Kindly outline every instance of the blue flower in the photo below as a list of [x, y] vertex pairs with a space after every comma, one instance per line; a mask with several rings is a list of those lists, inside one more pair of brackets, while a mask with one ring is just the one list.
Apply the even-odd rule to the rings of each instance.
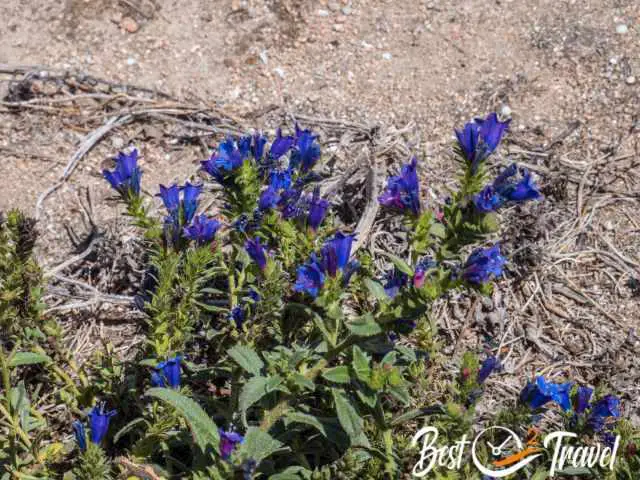
[[180, 354], [175, 357], [163, 362], [158, 363], [154, 370], [156, 370], [152, 376], [152, 384], [157, 387], [163, 387], [168, 386], [174, 389], [178, 389], [180, 387], [181, 379], [181, 363], [183, 358]]
[[423, 257], [418, 263], [416, 267], [412, 281], [414, 288], [423, 288], [426, 277], [426, 272], [430, 269], [436, 266], [436, 262], [430, 257]]
[[280, 199], [280, 195], [277, 189], [270, 185], [267, 189], [262, 192], [259, 198], [258, 207], [259, 211], [266, 211], [271, 209], [275, 207], [278, 203]]
[[270, 149], [269, 156], [271, 160], [276, 160], [283, 156], [290, 150], [293, 145], [295, 140], [292, 136], [282, 136], [281, 128], [276, 131], [276, 137], [272, 143]]
[[244, 443], [244, 437], [236, 432], [231, 431], [227, 432], [221, 428], [219, 429], [220, 443], [220, 454], [223, 459], [228, 460], [238, 444]]
[[552, 401], [558, 404], [564, 411], [568, 411], [571, 407], [571, 402], [569, 396], [573, 383], [555, 384], [550, 382], [546, 382], [542, 376], [537, 376], [535, 383], [531, 382], [525, 386], [520, 395], [521, 402], [527, 404], [530, 408], [535, 409], [539, 408]]
[[333, 238], [327, 241], [321, 249], [322, 257], [322, 265], [323, 271], [332, 277], [335, 277], [338, 271], [343, 271], [347, 265], [350, 257], [352, 244], [355, 237], [355, 235], [345, 235], [338, 231]]
[[507, 202], [521, 203], [526, 201], [540, 198], [541, 195], [530, 173], [525, 169], [521, 169], [520, 172], [522, 178], [518, 181], [511, 180], [518, 172], [517, 164], [513, 164], [504, 169], [492, 184], [486, 187], [477, 195], [472, 199], [477, 210], [482, 213], [487, 213], [496, 210]]
[[309, 262], [297, 268], [297, 278], [293, 289], [298, 292], [306, 292], [310, 295], [315, 298], [324, 284], [325, 275], [314, 254], [313, 253]]
[[290, 159], [289, 168], [292, 169], [300, 167], [302, 172], [306, 172], [311, 170], [321, 155], [320, 145], [316, 142], [317, 136], [313, 134], [310, 130], [301, 130], [296, 124], [296, 129], [295, 146]]
[[282, 192], [278, 201], [278, 206], [284, 219], [300, 218], [304, 213], [303, 202], [301, 202], [302, 192], [301, 186], [295, 185]]
[[590, 400], [592, 396], [593, 392], [593, 388], [583, 386], [579, 386], [576, 393], [574, 405], [574, 411], [578, 414], [582, 414], [590, 405]]
[[201, 162], [202, 168], [204, 170], [216, 179], [220, 183], [224, 185], [226, 181], [228, 174], [239, 168], [249, 153], [250, 147], [251, 137], [245, 137], [240, 140], [239, 145], [232, 137], [228, 137], [227, 139], [219, 144], [217, 151], [213, 153], [210, 159]]
[[76, 441], [79, 447], [82, 452], [86, 451], [87, 446], [86, 441], [86, 434], [84, 425], [81, 421], [77, 420], [72, 423], [72, 425], [74, 430]]
[[612, 395], [607, 395], [594, 404], [591, 409], [588, 419], [589, 426], [596, 432], [600, 432], [604, 429], [606, 421], [611, 418], [616, 418], [620, 417], [620, 399]]
[[237, 143], [239, 152], [240, 152], [240, 156], [243, 160], [248, 157], [251, 151], [252, 137], [247, 135], [240, 138]]
[[473, 197], [473, 202], [478, 212], [483, 213], [487, 213], [495, 211], [505, 203], [505, 198], [496, 192], [492, 185], [486, 187], [479, 193]]
[[462, 276], [469, 283], [478, 285], [486, 283], [491, 279], [502, 275], [506, 259], [500, 253], [499, 245], [495, 244], [493, 247], [485, 249], [480, 248], [473, 251], [469, 257], [463, 269]]
[[291, 171], [287, 169], [287, 170], [272, 169], [270, 173], [270, 186], [277, 190], [287, 189], [291, 186], [292, 180]]
[[219, 221], [215, 219], [209, 218], [204, 214], [200, 214], [194, 218], [190, 226], [184, 227], [183, 232], [184, 237], [195, 241], [200, 245], [204, 245], [210, 243], [214, 238], [221, 225]]
[[99, 445], [104, 438], [108, 430], [111, 417], [115, 416], [117, 412], [113, 410], [105, 413], [105, 404], [103, 403], [93, 408], [88, 415], [91, 430], [90, 435], [91, 442]]
[[421, 210], [419, 194], [419, 184], [416, 170], [417, 164], [417, 160], [414, 156], [410, 163], [403, 165], [400, 176], [391, 176], [388, 180], [386, 189], [384, 193], [378, 197], [379, 203], [386, 207], [395, 208], [403, 211], [408, 210], [417, 215]]
[[405, 287], [408, 282], [408, 275], [403, 272], [399, 270], [394, 268], [392, 271], [386, 274], [386, 282], [384, 286], [385, 293], [391, 298], [396, 297], [399, 293], [401, 288]]
[[501, 368], [501, 365], [497, 357], [491, 356], [484, 360], [478, 372], [477, 379], [477, 383], [482, 384], [489, 377], [491, 373]]
[[263, 271], [266, 267], [267, 261], [266, 254], [263, 247], [260, 242], [260, 238], [256, 237], [252, 240], [247, 240], [245, 243], [245, 248], [249, 255], [252, 259], [258, 266]]
[[229, 313], [229, 319], [235, 322], [236, 327], [239, 329], [241, 328], [246, 318], [246, 311], [242, 305], [235, 305]]
[[183, 217], [184, 224], [189, 224], [193, 218], [197, 209], [198, 205], [198, 197], [202, 190], [202, 185], [193, 185], [188, 182], [187, 181], [181, 189], [183, 193], [183, 203], [182, 201], [184, 219]]
[[462, 131], [455, 130], [460, 150], [471, 167], [474, 174], [477, 169], [478, 165], [496, 150], [505, 132], [508, 128], [511, 119], [501, 122], [498, 118], [495, 112], [488, 115], [486, 119], [478, 119], [465, 125]]
[[320, 197], [320, 188], [316, 186], [309, 202], [309, 210], [307, 223], [313, 231], [317, 230], [324, 219], [327, 211], [330, 205], [328, 201]]
[[118, 191], [124, 197], [131, 196], [138, 196], [140, 192], [141, 171], [137, 164], [138, 153], [137, 149], [133, 149], [128, 155], [124, 153], [120, 152], [116, 158], [116, 166], [113, 171], [103, 170], [103, 177], [110, 183], [111, 187]]
[[261, 161], [264, 155], [264, 148], [267, 142], [267, 138], [263, 135], [258, 132], [253, 135], [253, 140], [251, 146], [251, 152], [255, 160], [259, 162]]
[[177, 212], [179, 208], [180, 204], [180, 195], [179, 197], [180, 188], [174, 184], [169, 187], [165, 187], [164, 185], [159, 185], [160, 191], [159, 195], [163, 202], [165, 207], [170, 214]]

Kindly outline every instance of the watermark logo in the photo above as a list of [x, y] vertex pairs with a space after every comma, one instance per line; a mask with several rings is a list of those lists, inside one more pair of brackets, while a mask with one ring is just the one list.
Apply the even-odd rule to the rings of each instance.
[[[412, 440], [412, 446], [422, 445], [419, 459], [412, 471], [414, 477], [423, 478], [435, 468], [458, 470], [462, 468], [463, 461], [469, 453], [473, 464], [482, 474], [496, 478], [502, 478], [517, 472], [535, 460], [543, 456], [545, 451], [549, 452], [551, 463], [549, 473], [550, 477], [567, 467], [580, 468], [592, 468], [597, 465], [603, 468], [613, 469], [620, 441], [619, 435], [612, 446], [607, 446], [597, 443], [589, 445], [566, 445], [564, 441], [578, 437], [575, 433], [562, 431], [554, 432], [546, 436], [541, 446], [539, 439], [539, 431], [531, 428], [524, 443], [517, 434], [508, 428], [499, 426], [489, 427], [478, 434], [472, 441], [465, 435], [457, 442], [452, 445], [438, 446], [439, 430], [435, 427], [427, 426], [417, 431]], [[479, 458], [480, 446], [484, 446], [484, 450], [488, 452], [491, 458], [484, 462]], [[500, 443], [494, 445], [495, 438], [501, 438]]]

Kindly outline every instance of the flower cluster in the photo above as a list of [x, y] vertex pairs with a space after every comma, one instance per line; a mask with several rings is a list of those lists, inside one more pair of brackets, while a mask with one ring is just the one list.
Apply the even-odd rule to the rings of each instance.
[[[519, 203], [525, 202], [529, 200], [539, 199], [541, 195], [530, 173], [525, 169], [518, 170], [516, 163], [508, 167], [496, 178], [492, 184], [487, 186], [473, 198], [473, 202], [478, 212], [483, 213], [488, 213], [496, 210], [504, 205], [508, 202]], [[513, 177], [519, 172], [522, 178], [518, 181], [513, 181]]]
[[[93, 408], [88, 414], [90, 429], [90, 441], [97, 446], [101, 444], [109, 428], [110, 419], [117, 414], [116, 410], [109, 411], [105, 411], [105, 404], [103, 403]], [[87, 450], [86, 435], [84, 424], [77, 420], [73, 422], [73, 427], [77, 443], [82, 452]]]
[[103, 170], [103, 176], [108, 181], [112, 188], [116, 190], [124, 199], [129, 199], [136, 197], [140, 194], [140, 185], [142, 173], [137, 163], [138, 159], [138, 149], [134, 149], [128, 154], [120, 152], [115, 159], [116, 165], [114, 171]]
[[480, 164], [485, 160], [496, 150], [504, 134], [508, 128], [510, 120], [500, 121], [496, 113], [491, 113], [484, 119], [475, 118], [475, 121], [467, 123], [461, 131], [455, 131], [461, 153], [462, 153], [473, 173], [477, 171]]

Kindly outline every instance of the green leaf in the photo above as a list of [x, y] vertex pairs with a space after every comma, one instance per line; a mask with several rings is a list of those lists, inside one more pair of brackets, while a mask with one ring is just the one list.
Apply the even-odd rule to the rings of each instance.
[[386, 252], [379, 252], [383, 255], [389, 258], [394, 264], [397, 269], [402, 272], [412, 277], [414, 273], [413, 269], [402, 259], [390, 253]]
[[394, 397], [401, 402], [406, 406], [410, 404], [410, 396], [408, 390], [403, 386], [388, 386], [388, 392]]
[[343, 390], [332, 389], [332, 393], [338, 418], [341, 425], [349, 437], [352, 443], [358, 442], [363, 431], [363, 421], [356, 410], [350, 402]]
[[195, 443], [199, 446], [202, 451], [206, 451], [208, 447], [212, 447], [216, 451], [218, 451], [219, 443], [219, 435], [217, 426], [200, 406], [192, 399], [174, 390], [163, 388], [153, 388], [147, 391], [146, 395], [161, 400], [174, 408], [178, 413], [184, 417], [192, 432]]
[[315, 391], [315, 383], [310, 379], [303, 375], [299, 373], [295, 373], [291, 378], [296, 386], [302, 389], [306, 389], [310, 391]]
[[348, 366], [343, 365], [332, 368], [326, 370], [322, 373], [322, 377], [332, 382], [339, 383], [348, 384], [351, 380]]
[[123, 427], [114, 435], [113, 439], [113, 443], [117, 443], [122, 437], [131, 431], [139, 424], [143, 423], [147, 424], [147, 422], [144, 418], [140, 417], [135, 419], [128, 423]]
[[430, 230], [430, 234], [438, 238], [442, 239], [446, 237], [446, 230], [443, 224], [438, 222], [431, 224]]
[[286, 415], [286, 421], [300, 423], [312, 426], [315, 428], [326, 438], [328, 437], [324, 424], [316, 417], [312, 415], [307, 414], [300, 412], [291, 412]]
[[241, 367], [248, 372], [254, 375], [259, 376], [264, 365], [264, 363], [255, 351], [250, 347], [242, 345], [236, 345], [228, 351], [230, 357]]
[[281, 390], [282, 378], [278, 376], [271, 376], [267, 377], [259, 376], [250, 378], [243, 387], [239, 397], [239, 407], [243, 413], [254, 404], [266, 395], [277, 390]]
[[10, 357], [9, 363], [9, 367], [15, 367], [27, 365], [31, 365], [43, 363], [49, 363], [52, 361], [51, 358], [44, 354], [37, 353], [31, 352], [17, 352]]
[[389, 302], [389, 297], [386, 293], [382, 284], [373, 280], [369, 278], [365, 278], [364, 281], [365, 284], [372, 296], [381, 302]]
[[352, 366], [357, 377], [360, 381], [364, 382], [368, 382], [371, 374], [370, 361], [369, 357], [357, 345], [353, 347], [353, 355]]
[[371, 314], [368, 313], [364, 315], [355, 319], [347, 324], [348, 329], [354, 334], [358, 336], [364, 337], [368, 337], [372, 336], [377, 335], [383, 332], [382, 328], [375, 320]]
[[250, 427], [247, 431], [240, 449], [240, 453], [243, 457], [252, 459], [259, 463], [280, 449], [283, 445], [282, 443], [275, 439], [265, 432], [256, 427]]
[[310, 479], [312, 472], [300, 466], [292, 466], [279, 473], [270, 476], [268, 480], [303, 480]]

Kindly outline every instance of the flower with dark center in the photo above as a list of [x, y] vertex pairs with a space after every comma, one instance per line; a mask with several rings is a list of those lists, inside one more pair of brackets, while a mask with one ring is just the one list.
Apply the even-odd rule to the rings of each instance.
[[492, 247], [485, 249], [480, 248], [473, 251], [464, 266], [462, 276], [468, 283], [479, 285], [483, 284], [494, 278], [496, 278], [502, 275], [506, 259], [500, 253], [499, 244]]
[[182, 355], [176, 355], [174, 358], [158, 363], [152, 376], [152, 383], [154, 387], [166, 387], [167, 385], [171, 388], [176, 389], [180, 388], [181, 378], [181, 363], [183, 359]]
[[258, 266], [262, 270], [266, 269], [267, 260], [265, 250], [258, 237], [251, 240], [247, 240], [245, 243], [245, 248], [247, 252], [252, 259]]
[[105, 404], [101, 403], [100, 405], [93, 408], [88, 415], [90, 427], [90, 441], [95, 444], [100, 444], [106, 435], [107, 431], [108, 431], [110, 419], [118, 413], [114, 410], [107, 412], [105, 410]]
[[270, 148], [269, 154], [270, 160], [277, 160], [288, 152], [292, 147], [295, 141], [293, 136], [282, 136], [281, 128], [276, 131], [276, 137], [273, 141]]
[[294, 169], [300, 167], [301, 171], [304, 172], [311, 170], [321, 155], [320, 145], [316, 142], [317, 136], [313, 134], [310, 130], [302, 130], [296, 125], [295, 145], [290, 158], [289, 168]]
[[218, 220], [207, 217], [204, 213], [195, 217], [190, 226], [184, 227], [183, 232], [184, 237], [194, 241], [199, 245], [205, 245], [209, 243], [214, 239], [217, 232], [221, 226], [221, 224]]
[[325, 276], [322, 268], [318, 262], [315, 255], [313, 253], [309, 262], [297, 268], [297, 278], [293, 289], [298, 292], [306, 292], [310, 295], [315, 298], [324, 284]]
[[125, 199], [131, 196], [138, 196], [140, 192], [140, 182], [142, 173], [140, 169], [137, 165], [138, 153], [137, 149], [134, 149], [128, 154], [120, 152], [116, 158], [116, 166], [113, 171], [103, 170], [103, 176], [110, 184], [112, 188], [119, 192]]
[[220, 443], [220, 454], [223, 459], [228, 460], [238, 445], [244, 442], [244, 437], [236, 432], [230, 431], [226, 431], [221, 428], [219, 429]]
[[573, 385], [572, 383], [557, 384], [546, 381], [542, 376], [538, 376], [535, 381], [527, 384], [520, 394], [520, 401], [533, 409], [537, 409], [552, 401], [559, 405], [564, 411], [568, 411], [571, 407], [570, 392]]
[[416, 170], [417, 164], [417, 160], [414, 156], [410, 163], [403, 165], [400, 176], [392, 176], [388, 178], [387, 185], [385, 192], [377, 198], [379, 203], [385, 207], [394, 208], [403, 211], [409, 211], [415, 215], [419, 215], [421, 208], [420, 203], [418, 178]]

